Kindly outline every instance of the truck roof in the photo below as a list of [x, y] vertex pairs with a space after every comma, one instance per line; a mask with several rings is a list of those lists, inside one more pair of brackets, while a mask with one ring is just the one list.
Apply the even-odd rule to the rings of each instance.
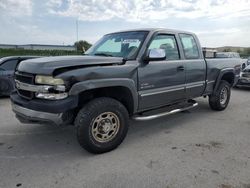
[[123, 30], [115, 32], [109, 33], [110, 34], [116, 33], [129, 32], [144, 31], [151, 32], [155, 32], [162, 31], [174, 33], [178, 34], [179, 33], [183, 33], [195, 35], [194, 33], [186, 31], [180, 30], [171, 29], [163, 28], [140, 28], [136, 29], [128, 30]]

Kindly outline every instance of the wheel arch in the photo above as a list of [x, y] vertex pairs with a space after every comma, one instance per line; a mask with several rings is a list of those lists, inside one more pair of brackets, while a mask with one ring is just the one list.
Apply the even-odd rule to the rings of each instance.
[[121, 102], [127, 109], [129, 113], [129, 114], [133, 114], [137, 109], [138, 105], [138, 99], [136, 85], [134, 81], [130, 79], [124, 79], [104, 79], [90, 80], [77, 83], [73, 85], [69, 92], [69, 95], [78, 95], [79, 97], [79, 105], [81, 106], [87, 102], [94, 98], [101, 97], [110, 97], [115, 99]]
[[231, 85], [229, 86], [233, 87], [235, 80], [235, 73], [233, 68], [225, 68], [227, 69], [222, 69], [219, 74], [216, 80], [216, 83], [214, 89], [213, 93], [214, 92], [218, 89], [221, 79], [222, 80], [226, 81]]

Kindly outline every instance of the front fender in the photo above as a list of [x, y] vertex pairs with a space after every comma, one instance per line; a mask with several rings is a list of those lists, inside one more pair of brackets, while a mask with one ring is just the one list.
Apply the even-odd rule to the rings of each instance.
[[107, 87], [111, 87], [120, 86], [128, 88], [131, 93], [133, 97], [134, 107], [134, 111], [136, 111], [138, 106], [138, 97], [137, 90], [135, 82], [131, 79], [123, 78], [113, 78], [111, 79], [104, 79], [88, 80], [80, 82], [77, 83], [73, 85], [69, 92], [69, 95], [77, 95], [80, 93], [88, 90], [102, 88]]

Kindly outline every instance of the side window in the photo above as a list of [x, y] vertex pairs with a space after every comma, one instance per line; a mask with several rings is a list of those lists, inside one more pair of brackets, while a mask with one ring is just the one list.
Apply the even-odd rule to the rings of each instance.
[[175, 60], [180, 59], [179, 53], [176, 40], [174, 36], [172, 35], [160, 34], [156, 36], [155, 37], [150, 44], [148, 49], [164, 49], [166, 53], [166, 59], [169, 60]]
[[7, 61], [1, 65], [1, 69], [8, 70], [14, 70], [18, 62], [18, 60], [11, 60]]
[[187, 60], [188, 59], [198, 59], [199, 57], [199, 52], [197, 44], [193, 36], [188, 34], [180, 34], [181, 42], [184, 50], [184, 54]]

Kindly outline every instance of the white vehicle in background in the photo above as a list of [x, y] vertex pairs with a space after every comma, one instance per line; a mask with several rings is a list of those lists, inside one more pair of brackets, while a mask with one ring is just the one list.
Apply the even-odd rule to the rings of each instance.
[[243, 70], [242, 71], [240, 75], [240, 77], [236, 85], [236, 87], [246, 87], [250, 88], [250, 65], [249, 65]]

